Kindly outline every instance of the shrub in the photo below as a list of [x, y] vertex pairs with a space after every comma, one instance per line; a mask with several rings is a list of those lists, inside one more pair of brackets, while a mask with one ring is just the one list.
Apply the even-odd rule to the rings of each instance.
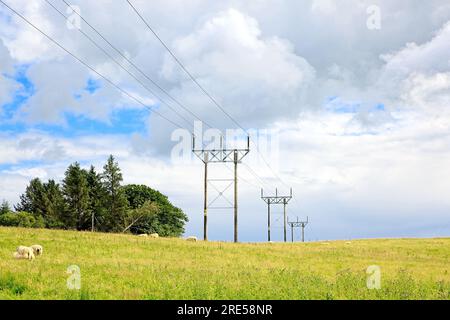
[[10, 227], [17, 226], [18, 222], [17, 216], [15, 213], [11, 212], [8, 212], [1, 215], [0, 216], [0, 225]]
[[5, 226], [13, 227], [36, 228], [44, 228], [45, 224], [44, 219], [40, 216], [36, 217], [29, 213], [25, 212], [20, 212], [16, 213], [12, 212], [7, 213], [0, 216], [0, 225]]

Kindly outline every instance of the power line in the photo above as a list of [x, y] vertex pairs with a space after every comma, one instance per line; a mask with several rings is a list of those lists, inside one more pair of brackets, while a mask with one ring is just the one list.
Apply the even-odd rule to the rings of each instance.
[[244, 131], [248, 132], [226, 111], [208, 91], [203, 87], [191, 73], [176, 56], [172, 51], [155, 31], [144, 18], [130, 1], [126, 0], [127, 2], [138, 16], [164, 47], [169, 53], [172, 57], [183, 70], [189, 77], [200, 89], [222, 112], [239, 127]]
[[45, 37], [80, 63], [106, 81], [115, 88], [123, 94], [127, 96], [141, 105], [146, 108], [153, 112], [172, 124], [177, 128], [184, 129], [183, 127], [158, 112], [149, 106], [144, 103], [139, 99], [134, 96], [127, 91], [123, 89], [105, 76], [96, 70], [88, 64], [83, 60], [78, 57], [59, 43], [59, 42], [55, 40], [44, 32], [20, 13], [11, 7], [2, 0], [0, 0], [0, 4], [1, 3], [11, 11], [19, 17], [29, 25], [39, 32]]
[[270, 186], [269, 185], [265, 183], [263, 179], [249, 166], [247, 164], [243, 163], [244, 166], [247, 170], [262, 186], [266, 187]]
[[[123, 70], [126, 72], [135, 80], [145, 89], [157, 98], [164, 104], [173, 112], [188, 124], [188, 126], [192, 126], [191, 122], [174, 109], [163, 99], [151, 89], [124, 66], [113, 57], [93, 39], [87, 34], [78, 27], [74, 25], [74, 24], [70, 22], [81, 34], [85, 37], [96, 47], [100, 50], [111, 60]], [[70, 21], [66, 15], [65, 15], [48, 0], [43, 0], [63, 17], [66, 21]]]
[[[240, 125], [238, 121], [233, 118], [217, 101], [198, 81], [192, 74], [185, 66], [159, 35], [150, 25], [144, 17], [140, 13], [130, 0], [126, 0], [127, 2], [133, 10], [142, 21], [172, 57], [175, 61], [183, 70], [189, 77], [201, 90], [218, 108], [240, 128], [249, 135], [248, 131]], [[266, 160], [255, 143], [251, 141], [256, 147], [257, 152], [258, 152], [266, 165], [271, 171], [273, 174], [284, 186], [289, 187], [280, 177], [270, 165]]]
[[[144, 77], [165, 94], [174, 102], [184, 110], [190, 114], [195, 118], [203, 123], [210, 128], [213, 127], [203, 120], [197, 115], [188, 108], [177, 99], [171, 95], [168, 91], [161, 86], [149, 76], [138, 66], [130, 59], [124, 54], [110, 41], [96, 28], [81, 15], [77, 11], [73, 10], [74, 13], [85, 23], [102, 39], [115, 51], [132, 66]], [[60, 0], [65, 3], [68, 8], [71, 8], [71, 5], [65, 0]]]

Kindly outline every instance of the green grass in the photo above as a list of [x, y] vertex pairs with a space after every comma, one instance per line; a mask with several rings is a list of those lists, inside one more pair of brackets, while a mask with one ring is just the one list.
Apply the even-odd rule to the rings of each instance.
[[[343, 241], [330, 242], [328, 246], [321, 243], [271, 244], [238, 244], [214, 242], [187, 242], [181, 239], [154, 239], [123, 235], [11, 228], [0, 228], [0, 299], [450, 299], [450, 239], [384, 239], [351, 241], [350, 245]], [[38, 243], [44, 246], [44, 255], [31, 262], [12, 258], [12, 253], [18, 245], [30, 245]], [[368, 290], [366, 284], [366, 270], [369, 265], [381, 266], [382, 277], [381, 290]], [[78, 265], [81, 270], [81, 290], [69, 290], [65, 282], [69, 276], [66, 272], [69, 265]]]

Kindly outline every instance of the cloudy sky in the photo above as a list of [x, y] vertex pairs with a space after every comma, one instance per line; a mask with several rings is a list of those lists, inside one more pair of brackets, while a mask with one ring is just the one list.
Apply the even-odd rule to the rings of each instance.
[[[203, 0], [133, 0], [133, 4], [198, 81], [240, 125], [252, 133], [252, 151], [239, 167], [239, 233], [241, 241], [265, 241], [267, 232], [267, 208], [260, 198], [261, 186], [268, 193], [287, 193], [291, 185], [295, 196], [287, 208], [290, 219], [309, 217], [311, 222], [306, 231], [307, 240], [382, 237], [412, 237], [449, 236], [450, 229], [450, 5], [447, 0], [370, 0], [366, 1], [294, 0], [213, 1]], [[2, 0], [94, 69], [90, 70], [0, 4], [0, 198], [14, 204], [32, 177], [62, 179], [66, 167], [75, 160], [86, 166], [92, 163], [100, 169], [110, 153], [116, 156], [123, 171], [126, 183], [143, 183], [160, 190], [189, 215], [187, 234], [202, 237], [202, 163], [189, 153], [189, 136], [196, 116], [217, 130], [236, 129], [236, 125], [199, 90], [124, 0], [70, 1], [84, 18], [122, 53], [116, 52], [60, 0], [49, 0], [65, 17], [43, 0]], [[231, 211], [210, 210], [210, 239], [232, 240], [232, 218]], [[282, 208], [273, 207], [272, 223], [275, 240], [282, 240]], [[231, 166], [211, 165], [211, 179], [232, 178]], [[170, 94], [178, 104], [152, 84], [149, 78]], [[99, 72], [121, 88], [122, 92], [100, 77]], [[78, 27], [104, 50], [99, 49], [80, 32]], [[148, 78], [128, 64], [131, 60]], [[215, 198], [215, 188], [210, 186], [211, 200]], [[214, 205], [226, 205], [226, 201], [220, 198]], [[211, 132], [204, 133], [206, 145]], [[172, 122], [186, 129], [181, 131]], [[124, 91], [141, 102], [131, 99]]]

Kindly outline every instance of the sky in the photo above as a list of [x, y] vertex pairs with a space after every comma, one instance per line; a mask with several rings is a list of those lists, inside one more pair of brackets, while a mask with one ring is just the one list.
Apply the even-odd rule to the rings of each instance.
[[[250, 154], [238, 165], [239, 185], [239, 241], [267, 241], [267, 209], [259, 192], [286, 194], [292, 186], [294, 196], [287, 208], [289, 220], [310, 218], [305, 234], [307, 241], [383, 237], [436, 237], [450, 236], [450, 5], [447, 0], [376, 0], [360, 1], [304, 0], [149, 1], [133, 0], [133, 4], [186, 68], [236, 122], [249, 132], [252, 140]], [[61, 0], [3, 0], [93, 69], [87, 68], [26, 23], [0, 3], [0, 198], [15, 204], [31, 178], [62, 180], [67, 166], [76, 161], [87, 167], [93, 163], [100, 171], [110, 153], [116, 157], [123, 172], [124, 183], [146, 184], [168, 195], [171, 201], [189, 216], [185, 234], [203, 237], [203, 163], [191, 153], [191, 133], [196, 131], [197, 145], [211, 146], [210, 139], [221, 132], [225, 137], [239, 127], [196, 86], [124, 0], [70, 1], [71, 6], [121, 52], [115, 51]], [[229, 241], [233, 239], [233, 216], [231, 210], [210, 209], [209, 239]], [[283, 240], [282, 205], [272, 207], [272, 240]], [[231, 164], [210, 164], [210, 179], [229, 179], [234, 176]], [[209, 186], [210, 201], [230, 182], [216, 181]], [[229, 138], [226, 142], [228, 148], [243, 147], [245, 134], [241, 131], [236, 139]], [[212, 206], [230, 206], [226, 200], [219, 196]], [[140, 68], [145, 76], [129, 65], [129, 61]], [[232, 187], [224, 194], [232, 201]], [[124, 90], [119, 91], [99, 74]], [[89, 35], [99, 48], [84, 36]]]

